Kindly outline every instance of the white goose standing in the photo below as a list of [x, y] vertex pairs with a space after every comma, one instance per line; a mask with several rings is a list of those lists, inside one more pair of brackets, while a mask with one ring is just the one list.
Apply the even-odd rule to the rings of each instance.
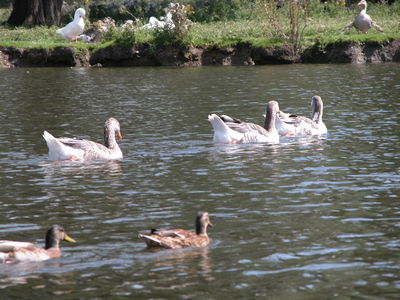
[[85, 13], [86, 15], [84, 8], [80, 8], [75, 11], [74, 18], [74, 20], [66, 25], [66, 26], [57, 30], [56, 33], [61, 35], [61, 36], [67, 40], [71, 41], [75, 41], [79, 35], [83, 33], [85, 25], [84, 21]]
[[316, 95], [312, 97], [311, 103], [312, 109], [311, 119], [305, 117], [293, 115], [289, 115], [279, 111], [278, 116], [275, 121], [275, 125], [280, 135], [285, 136], [307, 136], [327, 134], [327, 130], [326, 126], [322, 120], [323, 112], [323, 103], [321, 97]]
[[350, 29], [354, 26], [357, 30], [363, 33], [367, 33], [368, 31], [371, 27], [375, 29], [380, 32], [383, 32], [383, 30], [379, 25], [375, 23], [372, 19], [366, 12], [367, 8], [367, 4], [366, 0], [361, 0], [357, 5], [361, 7], [362, 10], [360, 12], [355, 18], [353, 22], [347, 26], [345, 27], [344, 31], [346, 31]]
[[279, 135], [277, 130], [275, 127], [275, 121], [276, 115], [279, 109], [278, 103], [275, 101], [271, 101], [267, 104], [265, 124], [264, 128], [256, 124], [243, 122], [237, 119], [231, 118], [227, 116], [223, 116], [221, 117], [215, 114], [209, 114], [208, 119], [213, 127], [214, 133], [214, 137], [213, 139], [215, 143], [230, 143], [234, 144], [239, 143], [279, 143]]
[[122, 160], [123, 155], [117, 143], [116, 139], [122, 139], [119, 122], [114, 118], [109, 118], [104, 125], [104, 145], [89, 140], [70, 138], [56, 138], [46, 131], [44, 131], [43, 136], [47, 144], [49, 151], [49, 159], [52, 160], [62, 161], [91, 160], [95, 159], [106, 160]]

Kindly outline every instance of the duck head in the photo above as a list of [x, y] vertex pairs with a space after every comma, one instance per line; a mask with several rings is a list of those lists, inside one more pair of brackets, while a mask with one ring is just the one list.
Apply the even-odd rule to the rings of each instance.
[[75, 243], [76, 241], [67, 235], [67, 234], [62, 226], [58, 225], [52, 225], [48, 230], [46, 234], [45, 245], [45, 249], [47, 249], [55, 247], [59, 247], [59, 243], [64, 240], [68, 242], [70, 242]]

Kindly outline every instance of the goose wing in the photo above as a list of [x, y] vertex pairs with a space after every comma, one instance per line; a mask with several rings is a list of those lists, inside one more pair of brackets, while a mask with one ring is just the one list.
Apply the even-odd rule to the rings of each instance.
[[262, 135], [269, 135], [268, 131], [259, 125], [252, 123], [243, 122], [239, 123], [228, 122], [224, 123], [230, 128], [236, 131], [245, 134], [243, 133], [248, 133], [254, 131]]
[[92, 159], [107, 159], [112, 157], [115, 155], [114, 151], [99, 143], [83, 139], [67, 138], [59, 138], [58, 140], [63, 144], [74, 149], [81, 150], [84, 152], [83, 157], [85, 160]]

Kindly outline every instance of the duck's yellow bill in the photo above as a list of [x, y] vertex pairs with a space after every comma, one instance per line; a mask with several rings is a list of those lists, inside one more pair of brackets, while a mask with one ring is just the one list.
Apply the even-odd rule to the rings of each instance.
[[72, 238], [70, 237], [66, 234], [65, 233], [64, 240], [68, 242], [76, 243], [76, 241]]

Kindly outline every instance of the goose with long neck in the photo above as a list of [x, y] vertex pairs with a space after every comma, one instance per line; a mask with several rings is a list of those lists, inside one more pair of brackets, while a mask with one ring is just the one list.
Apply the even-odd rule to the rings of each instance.
[[74, 18], [74, 20], [66, 25], [66, 26], [57, 30], [56, 29], [56, 33], [60, 35], [67, 40], [72, 41], [76, 41], [77, 37], [83, 33], [85, 25], [84, 18], [86, 14], [84, 8], [80, 8], [75, 11]]
[[221, 117], [215, 114], [210, 114], [208, 118], [214, 130], [214, 142], [217, 143], [234, 143], [232, 144], [241, 143], [279, 143], [279, 135], [277, 130], [275, 127], [275, 121], [276, 115], [279, 109], [278, 103], [275, 101], [269, 101], [267, 105], [266, 114], [266, 119], [263, 127], [253, 123], [243, 122], [238, 119], [223, 115]]
[[162, 248], [173, 249], [191, 247], [203, 247], [209, 245], [210, 241], [208, 236], [207, 231], [208, 226], [212, 226], [209, 216], [207, 212], [199, 212], [196, 217], [195, 224], [196, 232], [189, 231], [182, 229], [152, 229], [149, 234], [139, 234], [138, 237], [146, 242], [148, 247], [158, 247]]
[[281, 136], [306, 136], [319, 135], [327, 133], [327, 129], [326, 126], [322, 120], [323, 112], [323, 102], [320, 96], [312, 96], [311, 104], [312, 110], [311, 119], [301, 116], [282, 114], [277, 113], [279, 117], [276, 118], [275, 125], [278, 131]]
[[119, 122], [114, 118], [109, 118], [104, 125], [104, 145], [91, 141], [83, 139], [67, 138], [56, 138], [46, 131], [44, 131], [43, 136], [47, 144], [49, 151], [49, 159], [57, 161], [78, 160], [92, 160], [96, 159], [105, 160], [120, 160], [124, 157], [116, 140], [122, 138]]
[[350, 28], [354, 26], [359, 32], [364, 33], [366, 34], [371, 27], [375, 29], [380, 32], [384, 32], [383, 31], [382, 27], [381, 27], [373, 21], [371, 17], [366, 13], [367, 9], [367, 4], [366, 0], [361, 0], [357, 5], [361, 7], [361, 10], [359, 14], [355, 17], [354, 21], [347, 26], [345, 27], [344, 31], [346, 31], [350, 29]]
[[60, 242], [63, 241], [71, 242], [75, 243], [75, 240], [68, 236], [63, 227], [59, 225], [52, 225], [47, 231], [45, 241], [45, 247], [41, 248], [33, 243], [27, 242], [23, 242], [4, 240], [0, 240], [0, 260], [6, 263], [14, 262], [41, 261], [60, 257], [62, 253], [60, 247]]

